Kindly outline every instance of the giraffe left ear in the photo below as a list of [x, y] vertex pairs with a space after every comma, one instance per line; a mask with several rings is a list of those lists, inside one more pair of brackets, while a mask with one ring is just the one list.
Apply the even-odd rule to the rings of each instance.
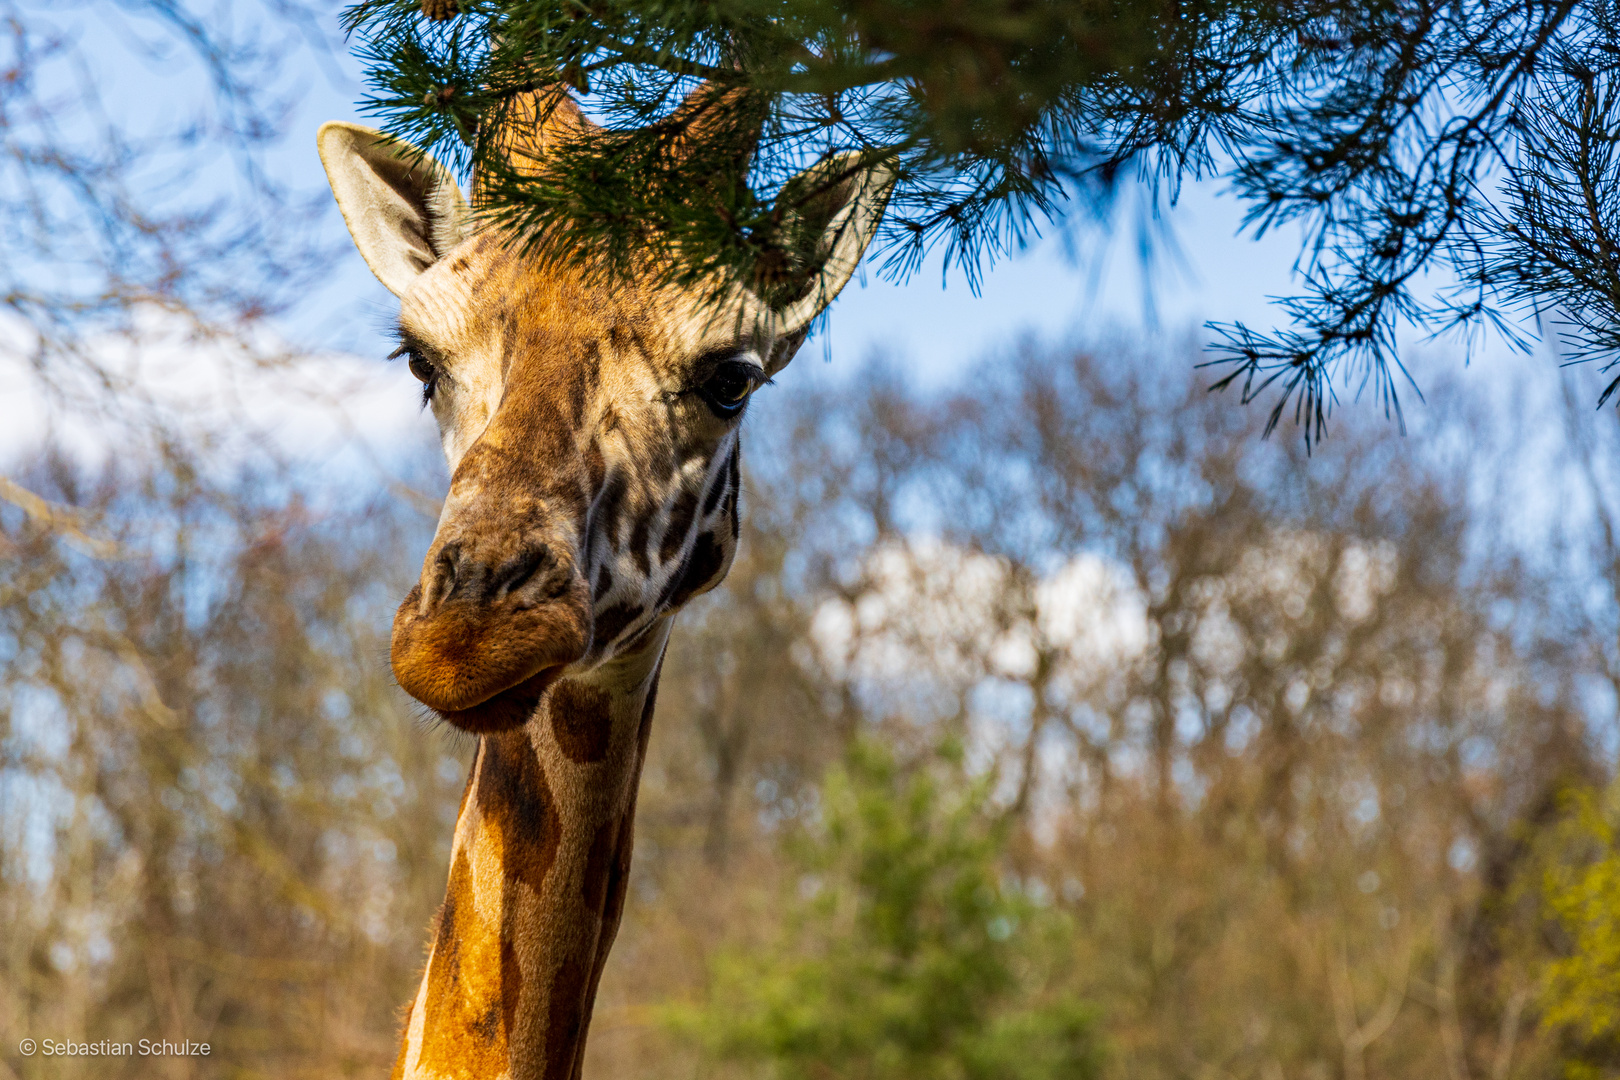
[[335, 197], [357, 248], [378, 279], [395, 295], [403, 297], [418, 276], [471, 233], [472, 218], [452, 173], [442, 164], [411, 145], [358, 125], [335, 121], [324, 124], [317, 134], [317, 147]]
[[896, 178], [891, 168], [883, 162], [861, 166], [862, 152], [852, 151], [831, 157], [798, 175], [783, 189], [784, 200], [808, 189], [814, 193], [796, 209], [800, 235], [810, 238], [819, 267], [805, 287], [775, 311], [773, 323], [778, 334], [786, 338], [800, 333], [830, 304], [852, 276], [865, 249], [876, 232]]

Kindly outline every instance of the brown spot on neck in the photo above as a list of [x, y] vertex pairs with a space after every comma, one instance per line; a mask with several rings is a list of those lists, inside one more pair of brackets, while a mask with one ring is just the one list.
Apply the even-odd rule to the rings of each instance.
[[575, 679], [563, 679], [552, 687], [547, 703], [553, 735], [562, 753], [571, 761], [581, 764], [600, 762], [608, 752], [612, 732], [611, 699], [606, 691]]
[[510, 1037], [516, 1029], [516, 1019], [523, 983], [522, 973], [515, 947], [509, 935], [503, 935], [501, 946], [501, 1000], [504, 1029]]
[[576, 956], [570, 954], [559, 967], [552, 983], [548, 1003], [545, 1080], [573, 1080], [578, 1074], [582, 1063], [586, 1017], [586, 995], [591, 973]]
[[[623, 915], [631, 867], [637, 787], [631, 786], [627, 807], [613, 830], [605, 821], [593, 839], [590, 861], [602, 878], [600, 886], [593, 886], [587, 881], [586, 905], [601, 912], [600, 931], [584, 1000], [587, 1004], [581, 1035], [582, 1041], [589, 1022], [588, 1005], [594, 1003], [602, 974]], [[651, 676], [638, 723], [636, 758], [636, 774], [645, 760], [662, 663], [661, 655]], [[583, 1062], [582, 1051], [572, 1076], [578, 1078]]]
[[483, 755], [488, 759], [480, 777], [478, 803], [485, 828], [500, 838], [504, 874], [508, 879], [520, 881], [539, 894], [556, 857], [561, 838], [561, 822], [551, 806], [551, 791], [525, 728], [520, 729], [484, 737]]
[[620, 820], [609, 817], [600, 822], [593, 835], [586, 861], [582, 884], [583, 901], [586, 909], [600, 916], [604, 913], [606, 900], [609, 894], [621, 831]]

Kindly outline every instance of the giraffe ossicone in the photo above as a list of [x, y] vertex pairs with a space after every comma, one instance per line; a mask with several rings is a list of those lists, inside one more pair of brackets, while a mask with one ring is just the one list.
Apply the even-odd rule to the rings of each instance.
[[[319, 152], [351, 235], [374, 274], [400, 299], [399, 341], [438, 424], [452, 480], [419, 580], [395, 615], [391, 660], [399, 685], [450, 723], [482, 736], [456, 825], [447, 894], [393, 1075], [405, 1077], [578, 1077], [595, 990], [622, 912], [629, 867], [635, 800], [664, 649], [674, 612], [725, 577], [738, 539], [739, 427], [750, 393], [788, 363], [812, 321], [850, 278], [881, 217], [892, 176], [880, 165], [856, 171], [847, 157], [816, 165], [803, 180], [822, 193], [816, 220], [825, 220], [818, 277], [794, 299], [775, 307], [741, 286], [725, 290], [596, 279], [580, 268], [528, 256], [518, 237], [476, 221], [450, 170], [414, 148], [353, 124], [328, 123], [318, 133]], [[589, 137], [591, 126], [570, 99], [552, 91], [500, 138], [510, 154], [533, 162], [562, 137]]]

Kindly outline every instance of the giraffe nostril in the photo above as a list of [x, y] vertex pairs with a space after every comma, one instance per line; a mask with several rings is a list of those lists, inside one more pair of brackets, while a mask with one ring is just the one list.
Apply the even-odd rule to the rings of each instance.
[[509, 599], [521, 599], [520, 608], [553, 600], [567, 591], [570, 575], [555, 553], [546, 544], [536, 541], [522, 542], [514, 551], [509, 540], [501, 546], [514, 553], [499, 564], [492, 559], [494, 552], [482, 551], [473, 543], [458, 539], [444, 544], [432, 557], [422, 583], [420, 613], [425, 616], [434, 609], [453, 602], [479, 605], [499, 602]]
[[548, 547], [543, 544], [526, 544], [515, 556], [504, 563], [493, 576], [491, 592], [496, 599], [503, 598], [527, 583], [537, 574], [552, 567], [556, 561]]
[[447, 601], [455, 591], [458, 583], [458, 568], [462, 555], [461, 545], [457, 542], [452, 541], [441, 548], [435, 559], [433, 569], [433, 577], [429, 588], [424, 589], [424, 595], [432, 605]]

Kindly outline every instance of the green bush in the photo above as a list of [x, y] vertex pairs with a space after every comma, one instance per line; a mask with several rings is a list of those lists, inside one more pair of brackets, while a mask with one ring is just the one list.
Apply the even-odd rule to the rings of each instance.
[[901, 768], [886, 747], [859, 742], [822, 784], [821, 819], [788, 841], [799, 877], [781, 896], [782, 922], [765, 949], [724, 949], [712, 960], [707, 1000], [667, 1011], [668, 1022], [716, 1059], [767, 1064], [781, 1080], [892, 1078], [1035, 1080], [1094, 1077], [1099, 1056], [1091, 1012], [1057, 985], [1068, 949], [1066, 919], [999, 879], [998, 860], [1005, 835], [983, 783], [944, 783], [939, 773], [962, 771], [959, 755], [948, 751], [919, 767]]
[[1579, 790], [1570, 795], [1568, 811], [1550, 839], [1558, 854], [1544, 874], [1542, 891], [1548, 912], [1562, 931], [1567, 949], [1544, 966], [1541, 1004], [1543, 1023], [1563, 1030], [1572, 1050], [1565, 1063], [1566, 1075], [1574, 1079], [1612, 1075], [1620, 1049], [1620, 830], [1616, 824], [1620, 787], [1611, 789], [1608, 807], [1595, 792]]

